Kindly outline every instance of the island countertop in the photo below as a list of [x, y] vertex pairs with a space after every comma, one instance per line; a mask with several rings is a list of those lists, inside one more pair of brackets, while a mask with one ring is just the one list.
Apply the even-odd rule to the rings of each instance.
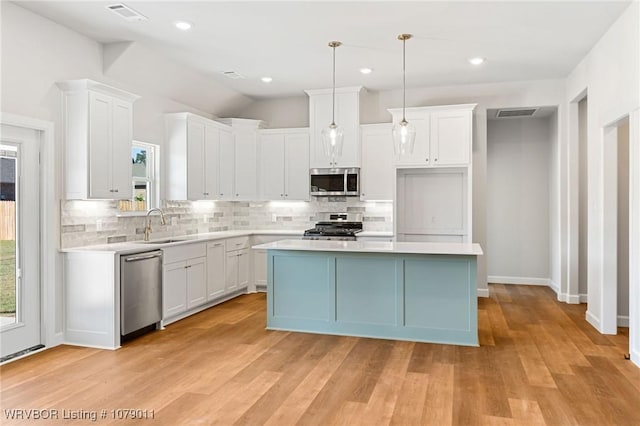
[[479, 256], [483, 254], [482, 248], [476, 243], [455, 243], [433, 242], [387, 242], [365, 241], [345, 241], [323, 240], [297, 240], [290, 239], [252, 246], [255, 249], [280, 250], [307, 251], [349, 252], [372, 253], [413, 254], [430, 254]]

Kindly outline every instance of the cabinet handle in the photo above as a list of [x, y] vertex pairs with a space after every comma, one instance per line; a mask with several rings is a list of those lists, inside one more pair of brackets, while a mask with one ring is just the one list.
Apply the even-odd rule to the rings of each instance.
[[437, 162], [438, 160], [438, 158], [435, 158], [434, 161]]
[[236, 192], [236, 197], [239, 196], [238, 192], [237, 194]]
[[203, 195], [208, 196], [209, 194], [210, 193], [207, 192], [203, 193]]
[[367, 194], [363, 193], [360, 195], [364, 196]]
[[283, 194], [280, 194], [281, 197], [283, 197]]
[[285, 194], [285, 197], [288, 197], [288, 194]]
[[223, 196], [225, 194], [221, 193], [220, 192], [220, 196]]
[[429, 158], [426, 158], [425, 161], [428, 162], [429, 160]]

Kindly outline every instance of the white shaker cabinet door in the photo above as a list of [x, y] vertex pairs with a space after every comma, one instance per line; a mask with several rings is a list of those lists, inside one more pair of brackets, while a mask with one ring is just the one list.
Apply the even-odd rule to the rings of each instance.
[[204, 256], [199, 258], [191, 259], [187, 261], [187, 310], [205, 303], [207, 299], [206, 263], [206, 259]]
[[112, 163], [112, 188], [114, 191], [116, 199], [128, 199], [132, 198], [132, 166], [131, 162], [132, 150], [132, 104], [118, 99], [114, 99], [113, 104], [113, 127], [112, 150], [111, 165]]
[[359, 97], [357, 93], [338, 93], [336, 96], [336, 122], [343, 130], [344, 134], [342, 155], [336, 159], [333, 165], [335, 167], [360, 167], [359, 120]]
[[266, 134], [260, 136], [260, 176], [261, 198], [267, 200], [280, 200], [285, 198], [285, 136], [282, 134]]
[[393, 164], [392, 128], [390, 124], [361, 125], [362, 145], [362, 167], [360, 172], [361, 182], [361, 200], [393, 200], [393, 187], [395, 180], [394, 175], [395, 171]]
[[[314, 95], [310, 97], [310, 120], [312, 132], [311, 159], [311, 168], [327, 168], [334, 167], [333, 160], [325, 155], [322, 140], [322, 130], [330, 125], [332, 121], [332, 97], [328, 93], [321, 95]], [[341, 125], [338, 120], [336, 124]]]
[[225, 282], [226, 278], [225, 271], [225, 264], [226, 258], [225, 245], [224, 241], [220, 241], [207, 244], [207, 299], [210, 300], [220, 297], [225, 294]]
[[250, 278], [250, 254], [249, 249], [244, 249], [237, 252], [238, 266], [238, 278], [237, 282], [238, 284], [238, 288], [245, 288], [248, 286]]
[[188, 120], [187, 125], [187, 142], [186, 146], [187, 152], [187, 199], [193, 201], [204, 199], [204, 183], [205, 165], [204, 160], [205, 124]]
[[204, 184], [203, 199], [208, 200], [213, 200], [218, 199], [218, 173], [219, 151], [220, 130], [212, 126], [206, 126], [205, 132], [204, 151]]
[[234, 199], [234, 193], [235, 157], [234, 139], [231, 131], [226, 131], [220, 130], [219, 151], [218, 174], [219, 183], [217, 200], [229, 200]]
[[285, 184], [284, 198], [287, 200], [297, 200], [308, 201], [310, 188], [309, 177], [309, 133], [292, 133], [285, 136]]
[[187, 308], [187, 276], [186, 267], [187, 265], [185, 261], [166, 264], [163, 268], [163, 318], [169, 318], [179, 314], [185, 312]]
[[248, 131], [243, 129], [237, 132], [235, 143], [235, 179], [234, 186], [235, 190], [234, 197], [235, 200], [251, 200], [255, 199], [257, 191], [256, 179], [257, 177], [256, 171], [257, 161], [257, 136], [254, 129]]
[[[397, 164], [406, 165], [411, 165], [424, 167], [433, 165], [430, 150], [430, 122], [428, 113], [420, 117], [407, 117], [407, 121], [416, 128], [416, 135], [413, 152], [397, 156]], [[396, 117], [394, 117], [394, 122], [396, 121]], [[398, 121], [402, 118], [399, 116]]]
[[226, 263], [225, 267], [226, 281], [225, 290], [227, 293], [232, 292], [238, 289], [238, 255], [236, 251], [226, 253]]
[[[89, 157], [90, 161], [89, 168], [89, 194], [90, 198], [100, 198], [109, 199], [114, 198], [113, 188], [111, 184], [112, 164], [111, 158], [112, 140], [113, 98], [109, 96], [93, 92], [89, 92]], [[65, 149], [72, 149], [68, 147]]]
[[472, 140], [471, 133], [472, 115], [472, 111], [436, 111], [431, 114], [431, 149], [432, 165], [466, 165], [470, 163], [470, 156]]

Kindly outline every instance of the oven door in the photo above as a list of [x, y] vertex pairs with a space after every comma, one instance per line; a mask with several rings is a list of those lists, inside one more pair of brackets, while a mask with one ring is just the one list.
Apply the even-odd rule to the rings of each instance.
[[344, 169], [311, 169], [310, 174], [310, 194], [314, 196], [342, 196], [346, 195], [346, 175]]

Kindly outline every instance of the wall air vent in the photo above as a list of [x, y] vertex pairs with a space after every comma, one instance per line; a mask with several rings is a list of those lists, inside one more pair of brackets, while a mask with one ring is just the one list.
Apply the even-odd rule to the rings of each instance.
[[533, 117], [536, 112], [539, 108], [520, 108], [518, 109], [500, 109], [497, 111], [496, 118], [502, 118], [523, 117]]
[[121, 3], [117, 4], [113, 4], [105, 7], [124, 19], [128, 21], [143, 21], [148, 19], [147, 17], [134, 10], [128, 6]]
[[233, 79], [243, 79], [246, 77], [234, 71], [224, 71], [220, 73], [228, 78]]

